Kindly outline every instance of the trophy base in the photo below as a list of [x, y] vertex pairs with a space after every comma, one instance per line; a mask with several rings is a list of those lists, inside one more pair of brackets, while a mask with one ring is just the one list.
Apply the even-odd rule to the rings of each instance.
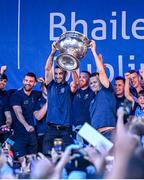
[[59, 67], [66, 71], [71, 71], [76, 70], [79, 66], [79, 60], [73, 56], [69, 54], [63, 53], [62, 53], [58, 56], [57, 56], [56, 60]]

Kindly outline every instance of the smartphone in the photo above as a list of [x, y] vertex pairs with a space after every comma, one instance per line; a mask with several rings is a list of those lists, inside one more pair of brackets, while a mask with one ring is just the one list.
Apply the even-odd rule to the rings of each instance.
[[5, 142], [11, 146], [13, 146], [15, 142], [9, 138], [7, 138]]
[[55, 151], [59, 154], [61, 154], [61, 153], [63, 149], [63, 139], [59, 138], [55, 138], [54, 141], [54, 147]]

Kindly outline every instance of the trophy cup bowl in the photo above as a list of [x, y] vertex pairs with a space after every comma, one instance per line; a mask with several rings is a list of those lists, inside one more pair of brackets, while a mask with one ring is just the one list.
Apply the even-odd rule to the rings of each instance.
[[57, 43], [57, 49], [58, 49], [60, 53], [57, 57], [56, 59], [58, 66], [62, 68], [63, 70], [70, 71], [76, 70], [79, 66], [80, 62], [80, 58], [81, 60], [85, 55], [87, 51], [88, 47], [90, 43], [89, 39], [84, 35], [76, 31], [67, 31], [66, 33], [62, 34], [59, 38], [58, 42]]

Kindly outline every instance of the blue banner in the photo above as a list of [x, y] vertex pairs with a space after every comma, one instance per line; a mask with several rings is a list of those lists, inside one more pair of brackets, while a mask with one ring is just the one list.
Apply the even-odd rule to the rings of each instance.
[[[8, 82], [7, 88], [18, 88], [21, 86], [23, 77], [26, 72], [30, 71], [34, 72], [38, 76], [44, 76], [44, 66], [51, 49], [51, 43], [55, 40], [63, 33], [67, 31], [78, 31], [85, 34], [90, 39], [95, 39], [97, 46], [97, 51], [103, 55], [103, 59], [109, 79], [112, 82], [115, 76], [122, 75], [127, 71], [131, 69], [135, 69], [144, 68], [144, 16], [143, 9], [144, 1], [142, 0], [98, 0], [0, 0], [0, 21], [1, 25], [0, 32], [0, 66], [5, 64], [8, 66], [7, 73], [9, 81]], [[90, 48], [85, 56], [80, 63], [80, 70], [88, 70], [92, 72], [96, 71], [96, 66]]]

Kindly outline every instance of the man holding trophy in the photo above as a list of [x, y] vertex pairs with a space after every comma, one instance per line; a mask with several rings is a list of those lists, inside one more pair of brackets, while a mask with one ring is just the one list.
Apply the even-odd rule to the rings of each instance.
[[46, 86], [48, 93], [48, 108], [46, 122], [47, 120], [47, 132], [44, 138], [43, 151], [44, 154], [46, 154], [50, 151], [54, 144], [55, 139], [59, 138], [62, 139], [64, 147], [74, 142], [71, 136], [72, 128], [71, 111], [71, 107], [73, 95], [77, 88], [78, 76], [76, 72], [77, 71], [72, 71], [72, 76], [73, 80], [70, 86], [66, 81], [66, 79], [67, 71], [58, 66], [55, 67], [54, 72], [54, 77], [53, 79], [52, 65], [53, 67], [54, 57], [56, 52], [57, 44], [59, 42], [53, 42], [51, 52], [46, 62], [45, 69], [45, 78]]
[[[89, 41], [86, 36], [78, 32], [74, 31], [68, 31], [60, 36], [58, 41], [53, 43], [52, 46], [51, 52], [46, 62], [45, 69], [45, 78], [48, 95], [48, 101], [47, 122], [48, 126], [47, 128], [47, 132], [44, 138], [43, 151], [46, 155], [50, 151], [54, 144], [53, 145], [54, 140], [58, 138], [62, 140], [65, 147], [74, 142], [71, 136], [72, 126], [72, 115], [71, 113], [73, 96], [77, 89], [78, 85], [78, 76], [75, 70], [79, 67], [79, 60], [84, 57], [86, 53], [89, 45], [91, 48], [91, 50], [94, 55], [96, 62], [98, 70], [100, 69], [99, 66], [100, 63], [97, 62], [97, 58], [95, 56], [95, 45], [94, 41]], [[57, 65], [54, 70], [54, 77], [53, 79], [52, 65], [53, 67], [54, 58], [57, 48], [60, 53], [56, 59]], [[72, 76], [73, 80], [70, 86], [66, 81], [67, 71], [72, 71]], [[96, 128], [100, 122], [95, 120], [95, 116], [91, 118], [92, 126]], [[97, 97], [99, 93], [95, 93], [94, 101], [98, 102]], [[107, 126], [107, 122], [104, 118], [102, 127]], [[104, 84], [108, 83], [109, 88], [109, 83], [107, 78], [104, 78]], [[109, 125], [115, 126], [115, 122], [111, 120]], [[108, 110], [110, 107], [110, 112], [114, 112], [112, 110], [108, 102]], [[103, 111], [98, 110], [98, 112], [103, 114]], [[102, 96], [101, 101], [106, 100]], [[91, 106], [90, 108], [90, 114], [92, 111]], [[102, 61], [100, 67], [103, 67]], [[103, 77], [107, 77], [105, 73]], [[105, 90], [105, 91], [107, 95], [107, 90]], [[96, 108], [94, 104], [94, 109]], [[93, 92], [93, 88], [92, 89]]]
[[[71, 114], [73, 94], [76, 92], [78, 84], [78, 76], [75, 70], [79, 67], [79, 60], [86, 54], [88, 45], [89, 45], [89, 41], [86, 36], [78, 32], [74, 31], [68, 31], [60, 36], [59, 40], [53, 43], [52, 46], [51, 52], [46, 62], [45, 69], [45, 77], [46, 85], [48, 93], [48, 104], [47, 119], [46, 117], [47, 123], [47, 132], [44, 138], [43, 151], [46, 155], [50, 151], [54, 144], [54, 141], [58, 138], [62, 140], [64, 147], [74, 142], [71, 136], [72, 126], [72, 118]], [[57, 48], [60, 53], [56, 59], [58, 65], [54, 68], [54, 77], [53, 79], [52, 65], [53, 67], [54, 58]], [[69, 85], [66, 80], [67, 71], [72, 71], [72, 83]]]

